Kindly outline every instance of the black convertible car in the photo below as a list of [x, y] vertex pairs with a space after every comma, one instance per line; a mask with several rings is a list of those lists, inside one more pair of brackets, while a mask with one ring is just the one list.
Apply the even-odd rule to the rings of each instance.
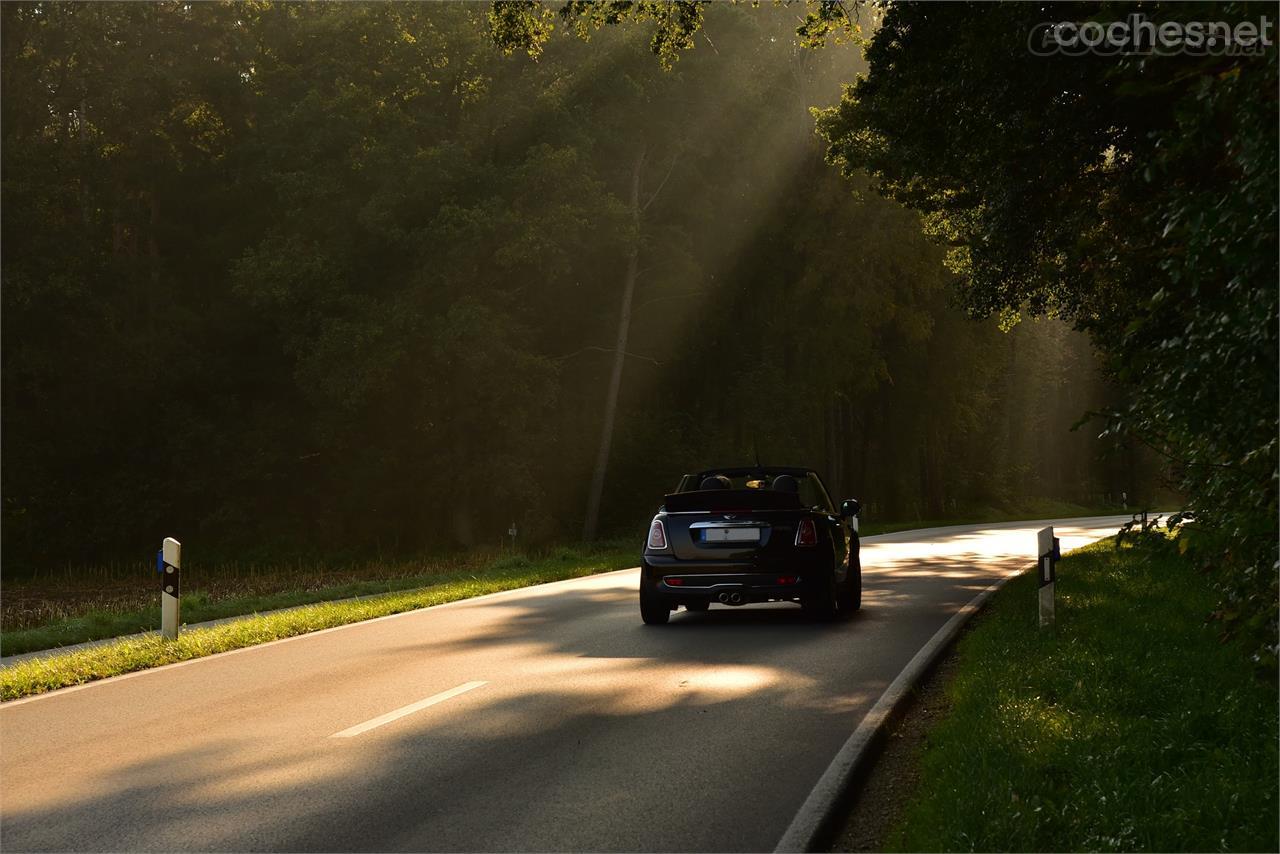
[[713, 601], [733, 606], [768, 601], [795, 601], [821, 620], [851, 615], [861, 604], [861, 576], [856, 516], [860, 507], [856, 499], [845, 500], [838, 513], [818, 475], [810, 469], [789, 467], [712, 469], [683, 477], [675, 493], [669, 494], [651, 524], [641, 564], [640, 601], [642, 618], [646, 624], [665, 624], [676, 607], [705, 611]]

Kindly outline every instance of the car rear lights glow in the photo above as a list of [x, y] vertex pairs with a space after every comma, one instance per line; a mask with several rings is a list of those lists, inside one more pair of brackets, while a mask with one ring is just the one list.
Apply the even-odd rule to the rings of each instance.
[[782, 585], [794, 585], [800, 580], [795, 576], [779, 576], [777, 579], [777, 584]]
[[666, 577], [665, 582], [669, 585], [674, 586], [678, 586], [682, 585], [684, 580], [680, 578], [674, 577]]
[[663, 522], [658, 519], [654, 519], [651, 525], [647, 543], [648, 548], [654, 550], [664, 550], [668, 548], [667, 539]]
[[817, 543], [817, 537], [816, 528], [812, 519], [806, 518], [801, 520], [797, 529], [795, 544], [797, 546], [815, 546]]

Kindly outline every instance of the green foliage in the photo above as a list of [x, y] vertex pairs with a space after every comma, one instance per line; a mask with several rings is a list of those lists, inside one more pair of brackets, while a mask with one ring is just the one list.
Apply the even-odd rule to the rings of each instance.
[[654, 25], [649, 48], [665, 69], [671, 68], [678, 59], [680, 52], [694, 48], [694, 36], [702, 27], [707, 0], [608, 0], [601, 2], [586, 0], [567, 0], [555, 13], [547, 4], [533, 0], [497, 0], [491, 4], [488, 19], [492, 38], [506, 55], [521, 50], [534, 59], [539, 58], [555, 27], [554, 18], [558, 16], [566, 28], [585, 41], [604, 26], [630, 21]]
[[863, 13], [870, 20], [872, 11], [856, 2], [847, 3], [842, 0], [806, 0], [806, 13], [803, 22], [796, 30], [800, 45], [809, 48], [823, 47], [832, 39], [836, 44], [852, 39], [861, 41]]
[[[672, 69], [682, 52], [695, 48], [695, 36], [703, 27], [707, 0], [567, 0], [556, 10], [542, 0], [492, 0], [488, 16], [490, 34], [495, 44], [507, 55], [520, 51], [537, 60], [553, 34], [557, 16], [567, 31], [585, 41], [605, 26], [635, 23], [652, 29], [650, 48], [664, 69]], [[776, 7], [803, 5], [806, 14], [795, 30], [799, 46], [823, 47], [829, 40], [840, 43], [859, 36], [862, 30], [856, 2], [848, 5], [840, 0], [773, 0]]]
[[888, 846], [895, 851], [987, 850], [1263, 851], [1277, 848], [1277, 698], [1274, 681], [1255, 680], [1238, 648], [1220, 643], [1202, 617], [1213, 599], [1192, 564], [1178, 556], [1169, 539], [1135, 548], [1104, 541], [1067, 556], [1059, 567], [1056, 630], [1037, 629], [1034, 574], [1021, 576], [1000, 593], [958, 647], [959, 666], [948, 692], [953, 708], [929, 736], [922, 755], [921, 784]]
[[[870, 70], [818, 124], [830, 143], [829, 157], [851, 176], [869, 173], [882, 193], [921, 212], [931, 233], [944, 244], [966, 308], [978, 317], [1018, 311], [1064, 318], [1090, 332], [1129, 399], [1107, 411], [1108, 435], [1136, 438], [1167, 458], [1203, 532], [1200, 544], [1225, 597], [1219, 612], [1253, 637], [1259, 661], [1274, 665], [1277, 633], [1277, 390], [1280, 380], [1277, 358], [1277, 87], [1275, 46], [1258, 56], [1036, 56], [1026, 49], [1027, 35], [1047, 14], [1038, 6], [1011, 4], [984, 6], [894, 4], [867, 49]], [[1140, 10], [1156, 24], [1166, 20], [1247, 20], [1255, 17], [1248, 4], [1144, 4]], [[1086, 3], [1053, 7], [1054, 20], [1120, 20], [1137, 6]]]
[[[685, 470], [753, 459], [818, 465], [839, 497], [857, 495], [877, 521], [950, 517], [1045, 497], [1090, 505], [1152, 489], [1139, 455], [1066, 428], [1083, 412], [1116, 402], [1094, 373], [1088, 342], [1053, 322], [1023, 322], [1009, 334], [967, 322], [945, 304], [946, 279], [914, 213], [850, 186], [825, 166], [809, 108], [834, 101], [858, 57], [848, 44], [798, 50], [794, 6], [623, 4], [565, 7], [590, 40], [545, 39], [538, 62], [500, 55], [488, 30], [493, 18], [544, 8], [445, 4], [9, 4], [3, 4], [3, 113], [2, 420], [4, 577], [151, 553], [164, 535], [177, 536], [198, 560], [388, 555], [498, 543], [514, 520], [523, 543], [563, 541], [581, 530], [629, 253], [636, 252], [638, 271], [613, 454], [601, 507], [606, 531], [634, 532]], [[659, 41], [682, 60], [668, 72], [653, 59], [653, 27], [676, 27]], [[835, 5], [817, 5], [812, 28], [846, 27]], [[715, 49], [683, 50], [704, 17]]]

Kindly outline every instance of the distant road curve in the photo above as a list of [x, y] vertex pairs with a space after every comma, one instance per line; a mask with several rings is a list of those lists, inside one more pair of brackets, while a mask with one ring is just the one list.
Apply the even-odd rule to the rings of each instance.
[[[796, 606], [713, 607], [707, 614], [677, 613], [665, 628], [640, 625], [634, 569], [516, 590], [342, 627], [0, 705], [0, 848], [7, 850], [539, 851], [772, 851], [841, 747], [904, 666], [951, 616], [991, 583], [1034, 562], [1036, 530], [1050, 520], [908, 531], [863, 539], [864, 610], [848, 623], [807, 623]], [[1065, 551], [1113, 533], [1129, 516], [1054, 521]]]

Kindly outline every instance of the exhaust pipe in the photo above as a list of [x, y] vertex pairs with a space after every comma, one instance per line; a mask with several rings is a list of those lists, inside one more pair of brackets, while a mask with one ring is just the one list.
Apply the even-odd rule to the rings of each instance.
[[735, 592], [729, 595], [729, 604], [734, 605], [739, 605], [743, 604], [742, 594]]
[[728, 592], [723, 592], [718, 595], [718, 601], [723, 604], [728, 604], [730, 599]]

